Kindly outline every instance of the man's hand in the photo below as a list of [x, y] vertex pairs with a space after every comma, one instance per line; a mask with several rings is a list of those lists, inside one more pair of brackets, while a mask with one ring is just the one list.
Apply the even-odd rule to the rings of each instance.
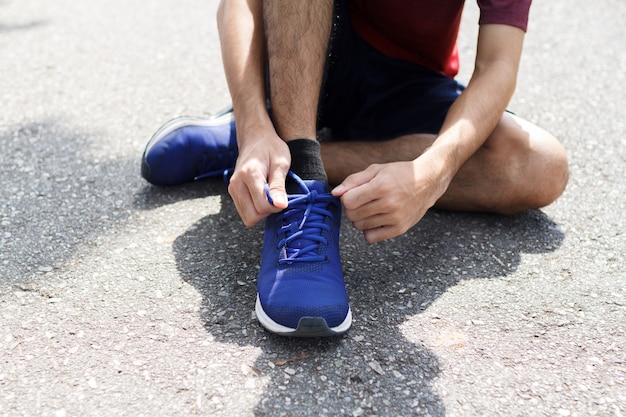
[[374, 243], [401, 235], [417, 223], [445, 191], [449, 182], [440, 175], [435, 167], [428, 159], [420, 157], [414, 161], [372, 165], [365, 170], [348, 176], [342, 183], [333, 190], [333, 195], [340, 197], [345, 208], [346, 217], [351, 221], [356, 229], [363, 231], [367, 243]]
[[[270, 214], [278, 212], [287, 207], [287, 198], [285, 188], [285, 179], [290, 166], [290, 153], [286, 144], [274, 133], [259, 134], [253, 140], [243, 141], [246, 146], [240, 146], [239, 155], [234, 173], [231, 179], [228, 190], [233, 199], [238, 212], [244, 224], [248, 227], [253, 226]], [[269, 184], [270, 194], [274, 204], [269, 204], [264, 187]]]
[[397, 162], [381, 165], [372, 165], [365, 170], [349, 176], [332, 193], [340, 197], [346, 210], [346, 216], [358, 230], [362, 230], [367, 241], [371, 243], [398, 236], [417, 223], [445, 192], [453, 178], [461, 167], [484, 143], [499, 121], [514, 91], [525, 31], [512, 26], [487, 24], [481, 26], [474, 74], [467, 87], [450, 109], [437, 138], [426, 152], [412, 162]]

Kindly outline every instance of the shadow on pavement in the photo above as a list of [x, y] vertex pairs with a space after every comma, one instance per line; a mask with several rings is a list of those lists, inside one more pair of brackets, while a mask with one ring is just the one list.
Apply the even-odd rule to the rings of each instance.
[[59, 267], [67, 260], [75, 257], [77, 249], [94, 245], [94, 239], [119, 226], [132, 214], [130, 208], [133, 197], [127, 190], [139, 183], [135, 159], [110, 158], [98, 147], [106, 147], [109, 142], [102, 132], [85, 132], [54, 118], [0, 129], [0, 144], [2, 148], [0, 155], [0, 285], [36, 278]]
[[33, 29], [39, 27], [44, 26], [48, 23], [44, 21], [32, 21], [27, 23], [19, 24], [5, 24], [0, 21], [0, 34], [9, 32], [25, 30]]
[[[11, 24], [4, 23], [0, 20], [0, 34], [5, 33], [24, 30], [34, 29], [48, 24], [48, 22], [44, 20], [32, 20], [32, 21], [16, 24], [11, 23]], [[5, 1], [0, 1], [0, 7], [4, 6], [9, 2]]]
[[441, 416], [445, 414], [443, 403], [431, 386], [440, 371], [438, 357], [425, 347], [407, 340], [399, 329], [408, 318], [422, 312], [449, 288], [466, 279], [503, 277], [515, 271], [523, 253], [544, 253], [556, 249], [563, 241], [563, 234], [553, 222], [539, 210], [510, 217], [432, 211], [415, 227], [403, 237], [376, 245], [367, 245], [346, 220], [342, 227], [342, 259], [355, 320], [351, 331], [342, 338], [304, 340], [283, 338], [270, 334], [261, 328], [253, 314], [258, 268], [262, 242], [262, 226], [247, 229], [242, 225], [230, 198], [224, 195], [220, 213], [203, 218], [175, 240], [173, 247], [178, 270], [185, 281], [194, 286], [203, 297], [200, 319], [207, 331], [219, 342], [258, 347], [262, 351], [253, 369], [258, 377], [268, 381], [264, 393], [255, 410], [257, 415], [301, 415], [312, 409], [343, 415], [422, 415]]

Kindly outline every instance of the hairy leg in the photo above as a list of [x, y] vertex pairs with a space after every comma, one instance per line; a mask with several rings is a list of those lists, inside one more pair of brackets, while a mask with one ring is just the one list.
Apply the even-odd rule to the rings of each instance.
[[[567, 157], [559, 141], [546, 131], [516, 116], [504, 114], [500, 122], [485, 143], [460, 169], [444, 195], [440, 198], [435, 207], [448, 210], [494, 212], [508, 214], [548, 205], [561, 195], [568, 181]], [[322, 142], [322, 158], [331, 184], [339, 184], [350, 174], [364, 170], [370, 165], [415, 159], [425, 151], [435, 139], [435, 135], [415, 134], [381, 142]]]
[[280, 137], [286, 141], [301, 138], [315, 139], [318, 104], [333, 19], [333, 0], [300, 1], [286, 0], [268, 0], [263, 2], [263, 10], [269, 68], [270, 97], [272, 105], [272, 112], [275, 128]]

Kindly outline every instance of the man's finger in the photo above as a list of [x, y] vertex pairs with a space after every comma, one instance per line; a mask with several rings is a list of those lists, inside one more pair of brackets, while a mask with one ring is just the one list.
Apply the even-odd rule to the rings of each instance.
[[249, 194], [245, 190], [238, 192], [235, 190], [237, 189], [236, 185], [231, 182], [229, 186], [229, 192], [232, 197], [238, 212], [243, 222], [247, 227], [251, 227], [258, 223], [262, 218], [256, 210], [253, 202]]
[[352, 174], [345, 178], [343, 182], [332, 190], [332, 194], [337, 197], [341, 197], [343, 195], [348, 191], [367, 183], [375, 176], [377, 171], [374, 167], [375, 166], [371, 166], [363, 171], [356, 173]]
[[270, 177], [268, 180], [269, 191], [273, 206], [280, 209], [286, 209], [288, 204], [285, 186], [287, 171], [283, 169], [278, 168], [270, 172]]
[[383, 226], [377, 228], [365, 230], [363, 233], [366, 242], [371, 244], [376, 243], [392, 238], [399, 236], [401, 233], [392, 227], [387, 226]]

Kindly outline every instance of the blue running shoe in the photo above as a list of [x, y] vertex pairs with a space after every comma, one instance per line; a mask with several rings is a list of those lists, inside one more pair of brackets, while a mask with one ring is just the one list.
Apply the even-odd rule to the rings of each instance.
[[290, 171], [289, 175], [295, 182], [302, 193], [288, 195], [288, 208], [267, 218], [265, 225], [265, 238], [258, 283], [258, 292], [255, 310], [260, 323], [269, 331], [280, 335], [300, 337], [319, 337], [343, 334], [351, 327], [352, 317], [342, 271], [339, 250], [339, 237], [341, 214], [340, 200], [329, 193], [324, 183], [317, 181], [303, 181]]
[[141, 175], [150, 183], [161, 186], [177, 185], [203, 178], [222, 175], [225, 170], [233, 169], [238, 155], [234, 117], [231, 106], [209, 118], [203, 118], [181, 117], [171, 120], [162, 126], [152, 137], [148, 143], [143, 154], [141, 166]]

